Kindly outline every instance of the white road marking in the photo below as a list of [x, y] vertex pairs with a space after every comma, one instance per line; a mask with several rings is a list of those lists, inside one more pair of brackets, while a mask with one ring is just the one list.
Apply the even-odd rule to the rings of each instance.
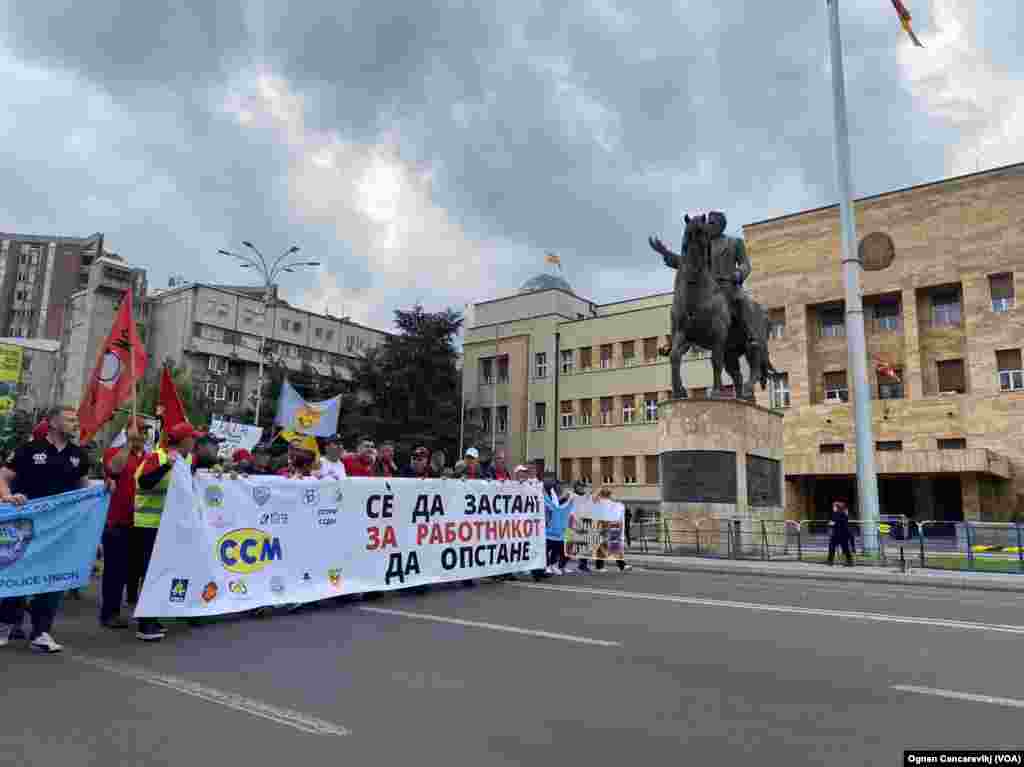
[[582, 644], [606, 647], [621, 647], [621, 642], [597, 639], [579, 636], [477, 621], [460, 619], [451, 617], [384, 608], [361, 606], [356, 608], [365, 612], [397, 616], [456, 625], [518, 634], [572, 642]]
[[250, 715], [262, 718], [312, 735], [333, 736], [345, 736], [351, 734], [347, 728], [294, 710], [271, 705], [261, 701], [206, 686], [195, 682], [100, 658], [76, 653], [64, 653], [73, 660], [106, 671], [149, 684], [165, 688]]
[[786, 605], [764, 604], [661, 594], [640, 593], [581, 587], [567, 587], [539, 584], [510, 583], [515, 586], [525, 588], [664, 602], [697, 606], [737, 608], [755, 611], [830, 617], [888, 623], [920, 625], [934, 627], [994, 632], [1024, 635], [1024, 625], [992, 624], [936, 618], [920, 617], [802, 607]]
[[986, 695], [969, 693], [910, 685], [893, 685], [891, 689], [899, 691], [966, 701], [991, 704], [1016, 708], [1024, 708], [1024, 700], [1020, 700]]

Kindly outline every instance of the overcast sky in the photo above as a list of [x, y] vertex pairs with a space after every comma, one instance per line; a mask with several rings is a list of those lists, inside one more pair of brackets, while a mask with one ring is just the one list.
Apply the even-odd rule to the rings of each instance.
[[[172, 273], [198, 281], [243, 282], [248, 274], [215, 253], [248, 239], [274, 255], [294, 243], [325, 266], [319, 274], [288, 276], [281, 289], [299, 305], [390, 329], [392, 309], [420, 301], [431, 310], [508, 294], [544, 266], [544, 251], [557, 251], [576, 292], [603, 303], [671, 289], [671, 276], [645, 244], [650, 232], [676, 243], [681, 212], [719, 208], [729, 213], [729, 227], [835, 202], [825, 0], [735, 0], [729, 3], [604, 0], [415, 2], [159, 0], [0, 0], [0, 189], [0, 231], [76, 235], [105, 231], [109, 248], [149, 270], [150, 286], [163, 287]], [[1018, 0], [906, 0], [925, 50], [912, 48], [888, 0], [842, 0], [855, 193], [860, 196], [1024, 160], [1024, 15]]]

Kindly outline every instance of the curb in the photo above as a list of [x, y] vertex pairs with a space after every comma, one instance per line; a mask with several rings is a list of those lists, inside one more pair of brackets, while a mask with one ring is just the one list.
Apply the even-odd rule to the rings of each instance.
[[707, 560], [679, 561], [663, 561], [657, 557], [652, 558], [630, 555], [627, 560], [633, 564], [652, 571], [679, 572], [701, 572], [726, 575], [768, 577], [847, 583], [846, 582], [928, 587], [933, 588], [998, 592], [1024, 594], [1024, 575], [1020, 579], [1020, 584], [978, 581], [971, 575], [947, 576], [930, 576], [906, 575], [890, 572], [857, 572], [858, 568], [846, 569], [835, 574], [820, 572], [796, 572], [765, 567], [731, 568]]

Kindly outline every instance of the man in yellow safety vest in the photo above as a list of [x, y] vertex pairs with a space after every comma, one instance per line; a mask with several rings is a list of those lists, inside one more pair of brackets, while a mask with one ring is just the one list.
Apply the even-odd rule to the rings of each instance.
[[[179, 423], [167, 431], [167, 448], [156, 448], [136, 471], [137, 486], [134, 519], [134, 529], [136, 537], [136, 550], [141, 559], [140, 570], [143, 580], [148, 569], [157, 535], [171, 477], [171, 470], [179, 459], [192, 466], [192, 450], [197, 433], [189, 423]], [[166, 635], [166, 631], [158, 621], [144, 618], [139, 620], [136, 636], [139, 640], [150, 642], [159, 641]]]

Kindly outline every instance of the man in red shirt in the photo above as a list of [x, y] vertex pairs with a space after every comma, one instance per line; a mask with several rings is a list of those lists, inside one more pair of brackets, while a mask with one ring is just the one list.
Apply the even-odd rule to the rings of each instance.
[[380, 452], [380, 456], [376, 462], [375, 473], [377, 477], [394, 477], [399, 475], [399, 469], [394, 458], [394, 451], [395, 447], [393, 442], [384, 442], [381, 447]]
[[358, 451], [355, 455], [347, 454], [343, 457], [347, 477], [371, 477], [376, 476], [374, 455], [375, 451], [375, 445], [372, 439], [364, 437], [358, 442]]
[[140, 574], [136, 565], [137, 557], [132, 545], [132, 534], [136, 489], [135, 471], [145, 458], [144, 422], [138, 418], [127, 426], [127, 442], [122, 448], [112, 447], [105, 451], [103, 461], [104, 473], [112, 492], [106, 526], [102, 539], [104, 562], [101, 589], [100, 623], [107, 628], [128, 628], [133, 625], [131, 621], [121, 618], [120, 611], [126, 585], [130, 600], [137, 597]]

